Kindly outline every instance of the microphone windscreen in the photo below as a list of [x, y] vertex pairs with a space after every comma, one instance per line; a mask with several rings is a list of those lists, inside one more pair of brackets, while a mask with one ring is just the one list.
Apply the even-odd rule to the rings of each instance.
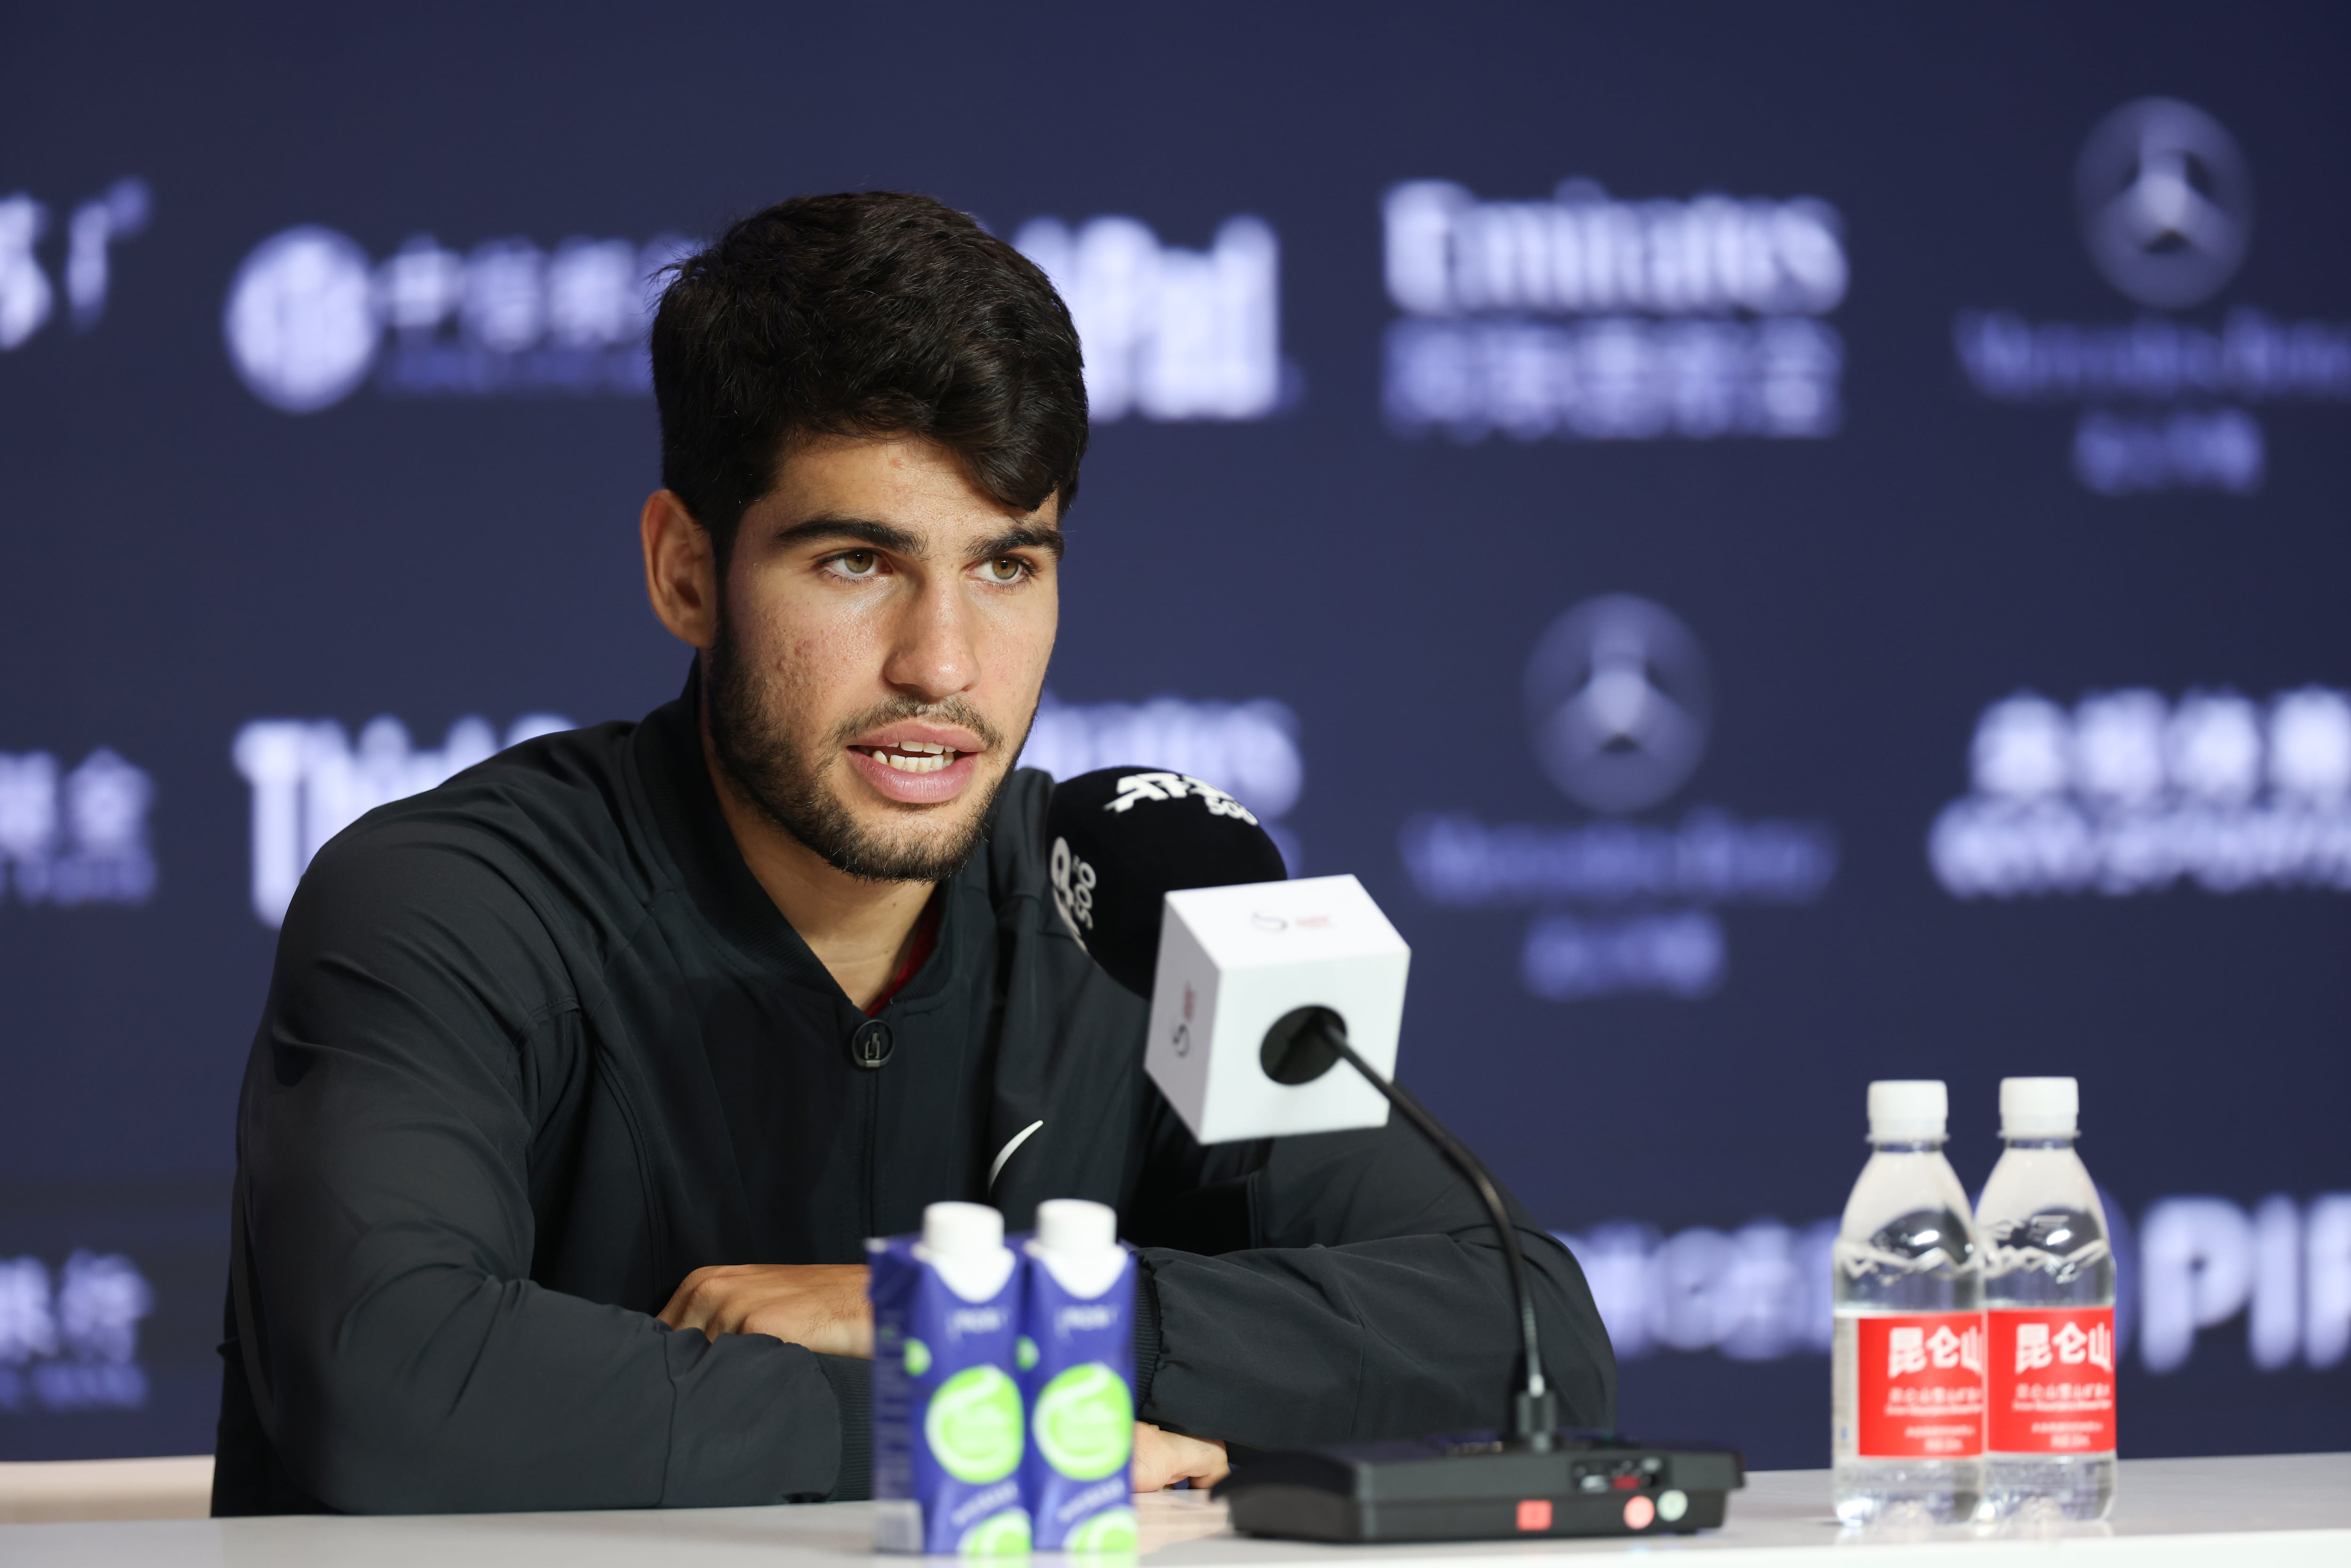
[[1194, 778], [1165, 770], [1130, 767], [1099, 769], [1056, 784], [1049, 804], [1047, 828], [1054, 902], [1069, 930], [1112, 977], [1140, 996], [1150, 996], [1157, 957], [1164, 897], [1169, 891], [1285, 880], [1288, 873], [1277, 846], [1252, 813], [1228, 794]]

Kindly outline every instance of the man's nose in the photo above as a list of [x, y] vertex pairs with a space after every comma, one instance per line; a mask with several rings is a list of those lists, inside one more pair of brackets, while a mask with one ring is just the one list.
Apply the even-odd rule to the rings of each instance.
[[973, 612], [955, 574], [933, 577], [911, 602], [883, 674], [885, 680], [897, 689], [929, 702], [968, 690], [977, 681], [980, 668]]

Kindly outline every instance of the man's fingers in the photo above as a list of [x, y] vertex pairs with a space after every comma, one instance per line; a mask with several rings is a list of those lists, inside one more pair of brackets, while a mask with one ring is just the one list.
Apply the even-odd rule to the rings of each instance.
[[1168, 1432], [1150, 1423], [1137, 1421], [1131, 1484], [1140, 1492], [1162, 1490], [1186, 1479], [1203, 1488], [1222, 1479], [1230, 1471], [1223, 1443]]
[[726, 1333], [765, 1333], [829, 1354], [870, 1356], [872, 1349], [871, 1312], [866, 1297], [867, 1269], [862, 1265], [722, 1265], [696, 1269], [684, 1279], [657, 1317], [672, 1329], [696, 1329], [714, 1339]]
[[699, 1329], [714, 1340], [719, 1333], [740, 1332], [749, 1303], [744, 1295], [744, 1287], [754, 1282], [739, 1277], [755, 1274], [758, 1266], [721, 1265], [699, 1268], [687, 1274], [657, 1318], [674, 1329]]
[[1184, 1474], [1196, 1488], [1211, 1487], [1230, 1473], [1226, 1449], [1223, 1443], [1179, 1437], [1178, 1441], [1186, 1446]]
[[693, 1270], [679, 1285], [658, 1316], [659, 1320], [673, 1329], [701, 1328], [708, 1333], [708, 1322], [713, 1304], [710, 1293], [705, 1288], [718, 1270], [711, 1267]]
[[1171, 1484], [1176, 1478], [1169, 1470], [1169, 1462], [1161, 1442], [1164, 1433], [1151, 1423], [1136, 1421], [1131, 1465], [1131, 1485], [1136, 1492], [1156, 1491]]

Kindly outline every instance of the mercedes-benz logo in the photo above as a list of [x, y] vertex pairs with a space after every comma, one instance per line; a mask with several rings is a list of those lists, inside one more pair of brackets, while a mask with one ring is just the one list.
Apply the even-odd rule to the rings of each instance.
[[2101, 120], [2083, 149], [2076, 170], [2077, 207], [2088, 249], [2100, 270], [2116, 287], [2144, 305], [2166, 308], [2192, 306], [2212, 296], [2233, 276], [2246, 251], [2252, 214], [2252, 187], [2246, 165], [2232, 138], [2213, 118], [2190, 104], [2165, 98], [2147, 98], [2124, 105]]
[[1534, 747], [1548, 775], [1568, 796], [1598, 811], [1637, 811], [1667, 797], [1685, 781], [1702, 756], [1710, 723], [1711, 692], [1706, 660], [1695, 638], [1677, 617], [1651, 601], [1629, 595], [1607, 595], [1579, 603], [1553, 621], [1537, 643], [1526, 668], [1525, 693]]

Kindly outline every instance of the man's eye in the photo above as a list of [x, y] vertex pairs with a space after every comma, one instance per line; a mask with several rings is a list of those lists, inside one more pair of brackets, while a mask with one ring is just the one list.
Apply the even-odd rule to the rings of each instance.
[[1000, 583], [1011, 583], [1019, 580], [1026, 575], [1028, 570], [1027, 563], [1019, 558], [1001, 557], [987, 562], [983, 570], [989, 580]]
[[836, 574], [853, 579], [862, 579], [872, 576], [877, 572], [880, 562], [878, 553], [871, 550], [853, 550], [832, 558], [831, 564]]

